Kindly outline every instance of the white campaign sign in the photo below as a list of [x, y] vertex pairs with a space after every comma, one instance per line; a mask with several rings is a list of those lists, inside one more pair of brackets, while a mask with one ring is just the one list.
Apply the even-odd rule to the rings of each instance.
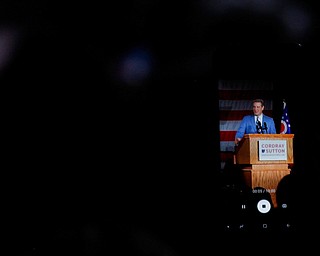
[[286, 140], [260, 140], [258, 141], [259, 153], [259, 160], [263, 161], [266, 160], [287, 160], [287, 145]]

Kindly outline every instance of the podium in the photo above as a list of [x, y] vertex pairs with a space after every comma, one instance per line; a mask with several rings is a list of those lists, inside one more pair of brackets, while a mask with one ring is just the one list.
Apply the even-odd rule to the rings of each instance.
[[293, 142], [294, 134], [246, 134], [235, 149], [235, 164], [240, 167], [246, 186], [253, 188], [251, 189], [260, 188], [264, 188], [270, 194], [273, 206], [273, 207], [277, 208], [276, 195], [276, 191], [280, 180], [291, 172], [291, 168], [294, 162], [293, 151]]

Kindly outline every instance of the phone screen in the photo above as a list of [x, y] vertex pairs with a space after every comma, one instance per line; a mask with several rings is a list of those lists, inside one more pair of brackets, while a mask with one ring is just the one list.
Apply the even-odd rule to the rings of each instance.
[[[315, 160], [314, 145], [308, 138], [308, 129], [305, 124], [306, 118], [301, 115], [305, 104], [313, 104], [310, 97], [303, 97], [310, 94], [311, 89], [307, 86], [298, 93], [292, 89], [291, 84], [305, 83], [311, 78], [306, 76], [308, 68], [302, 65], [309, 54], [307, 50], [297, 46], [280, 46], [266, 47], [261, 55], [256, 55], [258, 46], [241, 46], [237, 45], [217, 50], [216, 59], [220, 60], [216, 66], [217, 74], [216, 85], [219, 105], [217, 117], [219, 121], [219, 157], [221, 180], [222, 222], [221, 226], [224, 234], [228, 236], [257, 238], [261, 235], [267, 238], [281, 237], [281, 239], [292, 239], [306, 233], [315, 226], [315, 213], [305, 204], [314, 205], [316, 190], [313, 181], [309, 181], [311, 172], [316, 167]], [[258, 132], [252, 120], [253, 133], [245, 135], [237, 145], [235, 141], [236, 133], [244, 116], [253, 115], [253, 108], [252, 104], [254, 99], [264, 99], [264, 115], [272, 117], [276, 128], [276, 135], [268, 135], [266, 130], [256, 136]], [[278, 73], [283, 64], [295, 74], [290, 76], [285, 73]], [[263, 60], [274, 60], [272, 67]]]

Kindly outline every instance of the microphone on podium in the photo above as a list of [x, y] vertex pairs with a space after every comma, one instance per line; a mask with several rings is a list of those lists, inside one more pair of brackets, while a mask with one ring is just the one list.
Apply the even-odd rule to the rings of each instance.
[[264, 122], [264, 128], [262, 128], [266, 131], [264, 132], [267, 133], [267, 128], [268, 130], [266, 122]]
[[260, 134], [262, 133], [262, 128], [261, 123], [258, 118], [256, 124], [257, 133]]

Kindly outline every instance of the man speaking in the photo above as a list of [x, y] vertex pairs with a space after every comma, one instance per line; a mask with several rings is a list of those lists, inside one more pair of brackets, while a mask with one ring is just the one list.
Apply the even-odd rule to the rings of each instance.
[[263, 114], [264, 108], [264, 101], [261, 99], [254, 99], [252, 103], [253, 113], [254, 114], [244, 116], [236, 133], [235, 138], [235, 144], [238, 145], [238, 144], [241, 140], [245, 134], [276, 134], [276, 130], [275, 125], [273, 118]]

